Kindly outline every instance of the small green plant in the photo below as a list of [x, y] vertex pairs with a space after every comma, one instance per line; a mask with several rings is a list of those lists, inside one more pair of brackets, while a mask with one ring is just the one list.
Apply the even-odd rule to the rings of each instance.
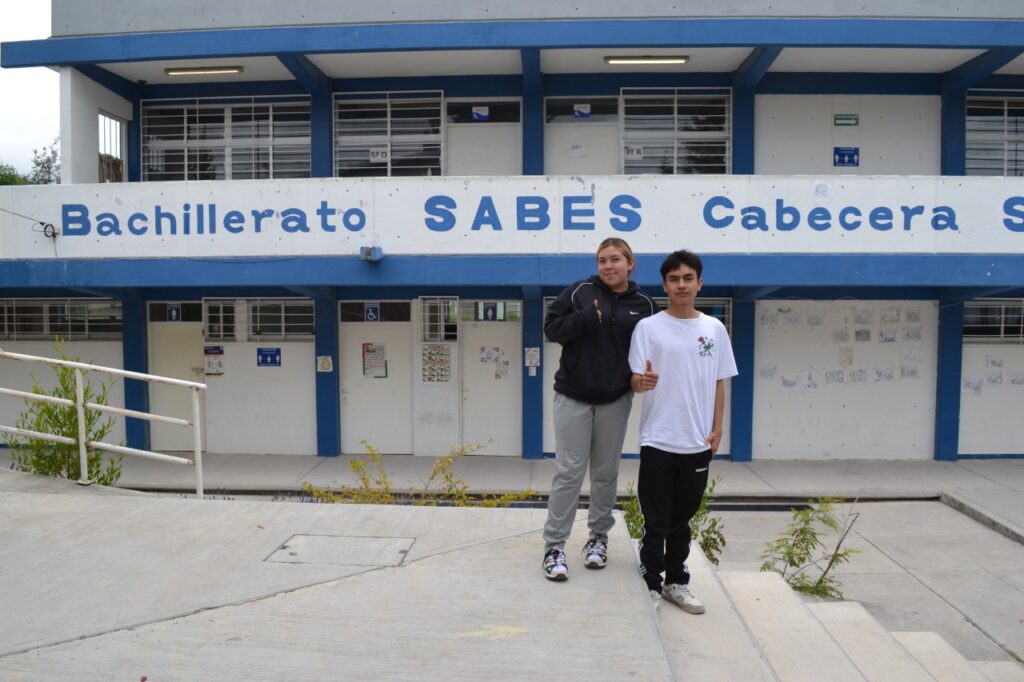
[[[721, 477], [716, 477], [709, 480], [697, 510], [690, 522], [691, 536], [696, 539], [708, 560], [717, 566], [719, 562], [719, 556], [727, 543], [724, 534], [724, 525], [720, 517], [710, 515], [710, 502], [714, 496], [714, 491]], [[642, 537], [644, 520], [632, 481], [627, 484], [627, 499], [622, 505], [627, 530], [631, 538], [638, 539]]]
[[[81, 473], [79, 445], [67, 445], [5, 433], [4, 441], [10, 447], [15, 467], [22, 471], [43, 475], [78, 480]], [[78, 416], [76, 407], [26, 400], [26, 407], [16, 420], [16, 428], [78, 439]], [[87, 448], [87, 479], [106, 487], [112, 485], [120, 478], [123, 455], [110, 456], [94, 448]], [[50, 392], [42, 388], [36, 373], [32, 373], [33, 393], [75, 401], [75, 369], [66, 366], [52, 365], [58, 382]], [[100, 412], [86, 408], [84, 412], [86, 442], [103, 441], [113, 428], [114, 420]], [[95, 386], [85, 375], [83, 390], [85, 403], [107, 404], [109, 391], [113, 384], [112, 380]], [[61, 360], [68, 360], [58, 343], [56, 350]]]
[[303, 487], [306, 493], [323, 503], [380, 504], [413, 504], [419, 506], [456, 506], [507, 507], [517, 501], [531, 498], [534, 494], [532, 490], [484, 496], [475, 499], [470, 493], [468, 485], [451, 470], [455, 462], [462, 457], [476, 452], [483, 447], [480, 443], [457, 446], [449, 453], [436, 459], [430, 474], [420, 488], [414, 488], [404, 492], [394, 492], [392, 483], [383, 463], [383, 456], [366, 440], [360, 442], [367, 450], [366, 459], [354, 459], [350, 461], [350, 467], [360, 480], [355, 486], [342, 486], [336, 490], [319, 488], [307, 482]]
[[[780, 574], [796, 591], [823, 597], [842, 599], [841, 584], [832, 573], [833, 569], [847, 562], [854, 555], [861, 552], [856, 549], [840, 549], [859, 514], [850, 512], [840, 519], [835, 512], [839, 498], [819, 498], [816, 502], [810, 499], [806, 509], [794, 509], [791, 523], [776, 539], [770, 542], [761, 556], [763, 562], [759, 570], [764, 572], [773, 571]], [[821, 538], [827, 528], [839, 534], [835, 547], [830, 551]]]

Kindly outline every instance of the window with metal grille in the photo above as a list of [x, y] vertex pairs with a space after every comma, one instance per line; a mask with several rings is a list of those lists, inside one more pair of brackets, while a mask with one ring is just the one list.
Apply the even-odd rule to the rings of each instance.
[[965, 303], [964, 314], [963, 336], [965, 343], [991, 343], [1024, 344], [1024, 299], [980, 299]]
[[411, 305], [409, 301], [341, 301], [339, 310], [341, 322], [407, 322], [411, 320]]
[[346, 94], [335, 97], [335, 175], [339, 177], [437, 176], [443, 173], [443, 132], [444, 104], [443, 93], [437, 92], [372, 93]]
[[273, 300], [257, 299], [248, 301], [249, 328], [249, 339], [256, 341], [279, 339], [312, 339], [314, 332], [314, 305], [312, 301], [304, 300]]
[[421, 297], [419, 301], [421, 314], [421, 342], [457, 341], [459, 328], [459, 299], [455, 297]]
[[124, 182], [125, 155], [124, 155], [126, 123], [122, 120], [101, 112], [98, 116], [98, 150], [99, 154], [98, 163], [98, 182]]
[[621, 93], [621, 112], [622, 169], [624, 174], [729, 174], [731, 167], [731, 92], [727, 89], [644, 88], [622, 88]]
[[310, 178], [310, 107], [308, 98], [266, 103], [257, 98], [244, 98], [223, 103], [144, 101], [142, 116], [142, 168], [144, 181], [281, 178]]
[[[700, 311], [721, 321], [731, 336], [732, 330], [732, 300], [727, 298], [697, 298], [694, 306]], [[668, 297], [655, 297], [654, 301], [660, 311], [668, 307]], [[545, 318], [556, 297], [544, 297], [544, 312]]]
[[21, 299], [0, 300], [0, 337], [7, 340], [60, 339], [67, 341], [118, 339], [122, 337], [122, 308], [120, 302], [103, 300], [75, 299], [55, 299], [43, 300]]
[[966, 124], [966, 148], [965, 169], [967, 175], [992, 176], [1024, 176], [1024, 94], [1018, 98], [972, 96], [967, 99]]
[[236, 340], [235, 301], [204, 301], [204, 339], [209, 340]]

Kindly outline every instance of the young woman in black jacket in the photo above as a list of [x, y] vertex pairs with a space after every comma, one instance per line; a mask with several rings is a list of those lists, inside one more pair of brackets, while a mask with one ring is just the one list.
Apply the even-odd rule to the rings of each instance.
[[544, 534], [545, 552], [542, 567], [547, 579], [567, 580], [568, 572], [564, 548], [572, 527], [583, 480], [589, 464], [591, 484], [588, 520], [589, 538], [583, 549], [587, 568], [603, 568], [607, 562], [607, 535], [614, 522], [612, 512], [616, 500], [618, 468], [632, 400], [628, 355], [632, 331], [639, 320], [657, 312], [657, 305], [628, 278], [636, 263], [630, 246], [620, 238], [606, 238], [597, 249], [597, 275], [568, 286], [551, 305], [543, 326], [548, 340], [562, 344], [561, 360], [555, 378], [553, 413], [556, 445], [556, 472], [552, 482]]

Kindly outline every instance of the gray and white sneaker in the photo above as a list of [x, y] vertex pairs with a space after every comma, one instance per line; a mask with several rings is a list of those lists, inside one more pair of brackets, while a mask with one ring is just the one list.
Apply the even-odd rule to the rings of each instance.
[[600, 569], [605, 567], [607, 563], [607, 543], [606, 539], [596, 536], [591, 536], [583, 548], [583, 553], [585, 556], [585, 567], [592, 569]]
[[675, 604], [687, 613], [696, 614], [701, 614], [705, 612], [705, 608], [701, 601], [694, 596], [690, 591], [687, 585], [674, 583], [663, 586], [663, 595], [666, 600]]
[[558, 547], [553, 547], [546, 552], [542, 563], [542, 567], [546, 577], [551, 580], [560, 581], [564, 581], [568, 579], [568, 570], [564, 551]]
[[649, 595], [652, 607], [657, 610], [662, 600], [662, 593], [656, 590], [650, 589], [649, 591]]

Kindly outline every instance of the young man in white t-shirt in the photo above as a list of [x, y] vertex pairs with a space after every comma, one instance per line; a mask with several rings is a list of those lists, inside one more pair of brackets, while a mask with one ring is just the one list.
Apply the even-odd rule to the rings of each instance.
[[723, 323], [698, 311], [693, 304], [703, 284], [701, 258], [688, 251], [675, 251], [661, 264], [662, 286], [669, 298], [668, 309], [640, 321], [633, 333], [629, 357], [634, 393], [644, 393], [640, 430], [641, 462], [638, 480], [638, 497], [644, 518], [644, 535], [640, 543], [641, 572], [656, 606], [662, 596], [689, 613], [704, 613], [704, 605], [688, 590], [690, 575], [686, 565], [691, 539], [689, 523], [699, 505], [706, 486], [710, 462], [721, 441], [724, 404], [724, 379], [737, 375], [731, 344]]

